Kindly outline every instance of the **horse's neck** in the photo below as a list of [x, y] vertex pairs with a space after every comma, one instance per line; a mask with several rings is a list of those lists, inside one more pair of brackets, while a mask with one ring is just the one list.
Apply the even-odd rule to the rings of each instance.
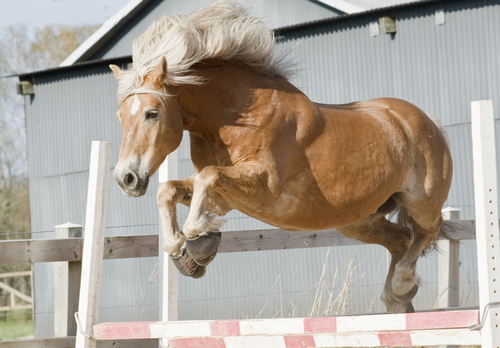
[[206, 78], [206, 83], [198, 85], [187, 85], [179, 87], [178, 100], [181, 107], [190, 117], [190, 122], [185, 126], [186, 130], [197, 132], [215, 131], [225, 125], [231, 124], [243, 115], [248, 114], [256, 107], [256, 95], [260, 93], [273, 93], [274, 89], [286, 87], [295, 88], [285, 80], [281, 78], [275, 78], [258, 75], [238, 66], [225, 64], [203, 68], [196, 68], [194, 72]]

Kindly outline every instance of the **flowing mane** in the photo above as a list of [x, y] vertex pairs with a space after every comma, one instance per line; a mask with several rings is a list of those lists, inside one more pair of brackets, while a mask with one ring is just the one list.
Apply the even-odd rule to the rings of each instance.
[[190, 68], [196, 63], [210, 59], [219, 59], [243, 65], [257, 73], [271, 76], [284, 74], [278, 60], [274, 58], [273, 51], [275, 39], [272, 31], [267, 28], [263, 21], [257, 18], [250, 16], [244, 8], [230, 1], [222, 0], [210, 4], [188, 15], [165, 16], [151, 24], [145, 32], [133, 42], [133, 69], [124, 72], [119, 82], [119, 86], [117, 95], [120, 102], [135, 93], [151, 93], [161, 96], [160, 92], [149, 89], [142, 86], [144, 79], [159, 63], [162, 56], [166, 58], [168, 66], [168, 75], [164, 83], [172, 85], [202, 83], [200, 77], [190, 73]]

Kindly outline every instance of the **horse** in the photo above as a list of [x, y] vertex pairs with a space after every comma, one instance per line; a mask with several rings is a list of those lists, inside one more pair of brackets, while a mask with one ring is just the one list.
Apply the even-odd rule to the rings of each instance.
[[[168, 253], [181, 274], [195, 278], [203, 277], [207, 266], [215, 257], [221, 238], [222, 216], [234, 209], [276, 227], [293, 231], [335, 228], [347, 237], [384, 246], [391, 253], [391, 261], [381, 297], [389, 313], [401, 313], [414, 311], [411, 301], [419, 288], [419, 278], [414, 270], [420, 254], [439, 236], [443, 223], [441, 209], [448, 195], [452, 177], [452, 158], [442, 128], [419, 108], [403, 100], [386, 98], [355, 102], [343, 105], [316, 104], [286, 79], [290, 65], [274, 53], [275, 36], [262, 21], [252, 16], [242, 7], [227, 1], [216, 1], [188, 15], [166, 16], [152, 24], [133, 44], [133, 68], [124, 71], [114, 64], [110, 66], [118, 82], [117, 96], [120, 106], [116, 114], [124, 133], [113, 177], [127, 196], [139, 197], [146, 192], [149, 180], [167, 156], [178, 147], [185, 131], [189, 131], [191, 158], [197, 172], [189, 178], [164, 182], [157, 191], [157, 201], [163, 233], [163, 249]], [[181, 230], [176, 219], [177, 203], [189, 206], [188, 216]], [[387, 214], [399, 211], [399, 222], [393, 222]]]

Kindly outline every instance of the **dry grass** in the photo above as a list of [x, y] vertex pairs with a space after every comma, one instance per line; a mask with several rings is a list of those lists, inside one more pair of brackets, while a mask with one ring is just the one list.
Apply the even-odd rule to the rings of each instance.
[[278, 250], [276, 252], [277, 258], [278, 274], [270, 290], [262, 307], [258, 313], [254, 318], [261, 318], [274, 296], [279, 296], [279, 310], [272, 316], [273, 318], [294, 317], [298, 317], [297, 308], [297, 303], [299, 299], [308, 293], [315, 290], [314, 298], [307, 316], [312, 317], [346, 315], [349, 303], [350, 291], [355, 281], [354, 272], [360, 264], [355, 260], [349, 260], [345, 277], [341, 281], [339, 274], [341, 273], [337, 264], [335, 268], [333, 279], [328, 285], [329, 264], [330, 248], [328, 248], [323, 264], [322, 270], [318, 282], [285, 303], [285, 295], [283, 292], [283, 273], [281, 267], [281, 261]]

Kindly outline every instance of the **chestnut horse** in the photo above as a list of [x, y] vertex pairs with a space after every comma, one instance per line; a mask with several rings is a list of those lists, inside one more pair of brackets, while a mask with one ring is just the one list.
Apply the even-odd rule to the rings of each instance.
[[[414, 311], [411, 302], [418, 289], [419, 281], [415, 271], [417, 259], [438, 235], [443, 222], [441, 210], [449, 191], [452, 174], [452, 160], [447, 143], [439, 126], [417, 107], [405, 101], [386, 98], [340, 105], [315, 104], [286, 79], [282, 61], [273, 56], [274, 36], [262, 21], [247, 14], [245, 10], [227, 1], [217, 1], [187, 16], [168, 16], [154, 23], [133, 43], [133, 69], [126, 71], [111, 65], [118, 82], [119, 109], [117, 115], [124, 131], [119, 158], [113, 176], [126, 195], [137, 197], [146, 193], [149, 178], [169, 154], [179, 146], [185, 129], [190, 133], [191, 156], [197, 174], [185, 179], [165, 182], [158, 190], [157, 199], [164, 236], [164, 248], [182, 274], [196, 278], [204, 275], [206, 267], [215, 256], [221, 237], [219, 230], [223, 222], [216, 217], [234, 209], [267, 223], [288, 230], [317, 230], [336, 228], [346, 236], [368, 243], [376, 243], [388, 249], [392, 258], [381, 298], [390, 313]], [[179, 202], [191, 207], [181, 231], [176, 219], [176, 206]], [[390, 222], [385, 216], [395, 210], [399, 211], [399, 223]]]

